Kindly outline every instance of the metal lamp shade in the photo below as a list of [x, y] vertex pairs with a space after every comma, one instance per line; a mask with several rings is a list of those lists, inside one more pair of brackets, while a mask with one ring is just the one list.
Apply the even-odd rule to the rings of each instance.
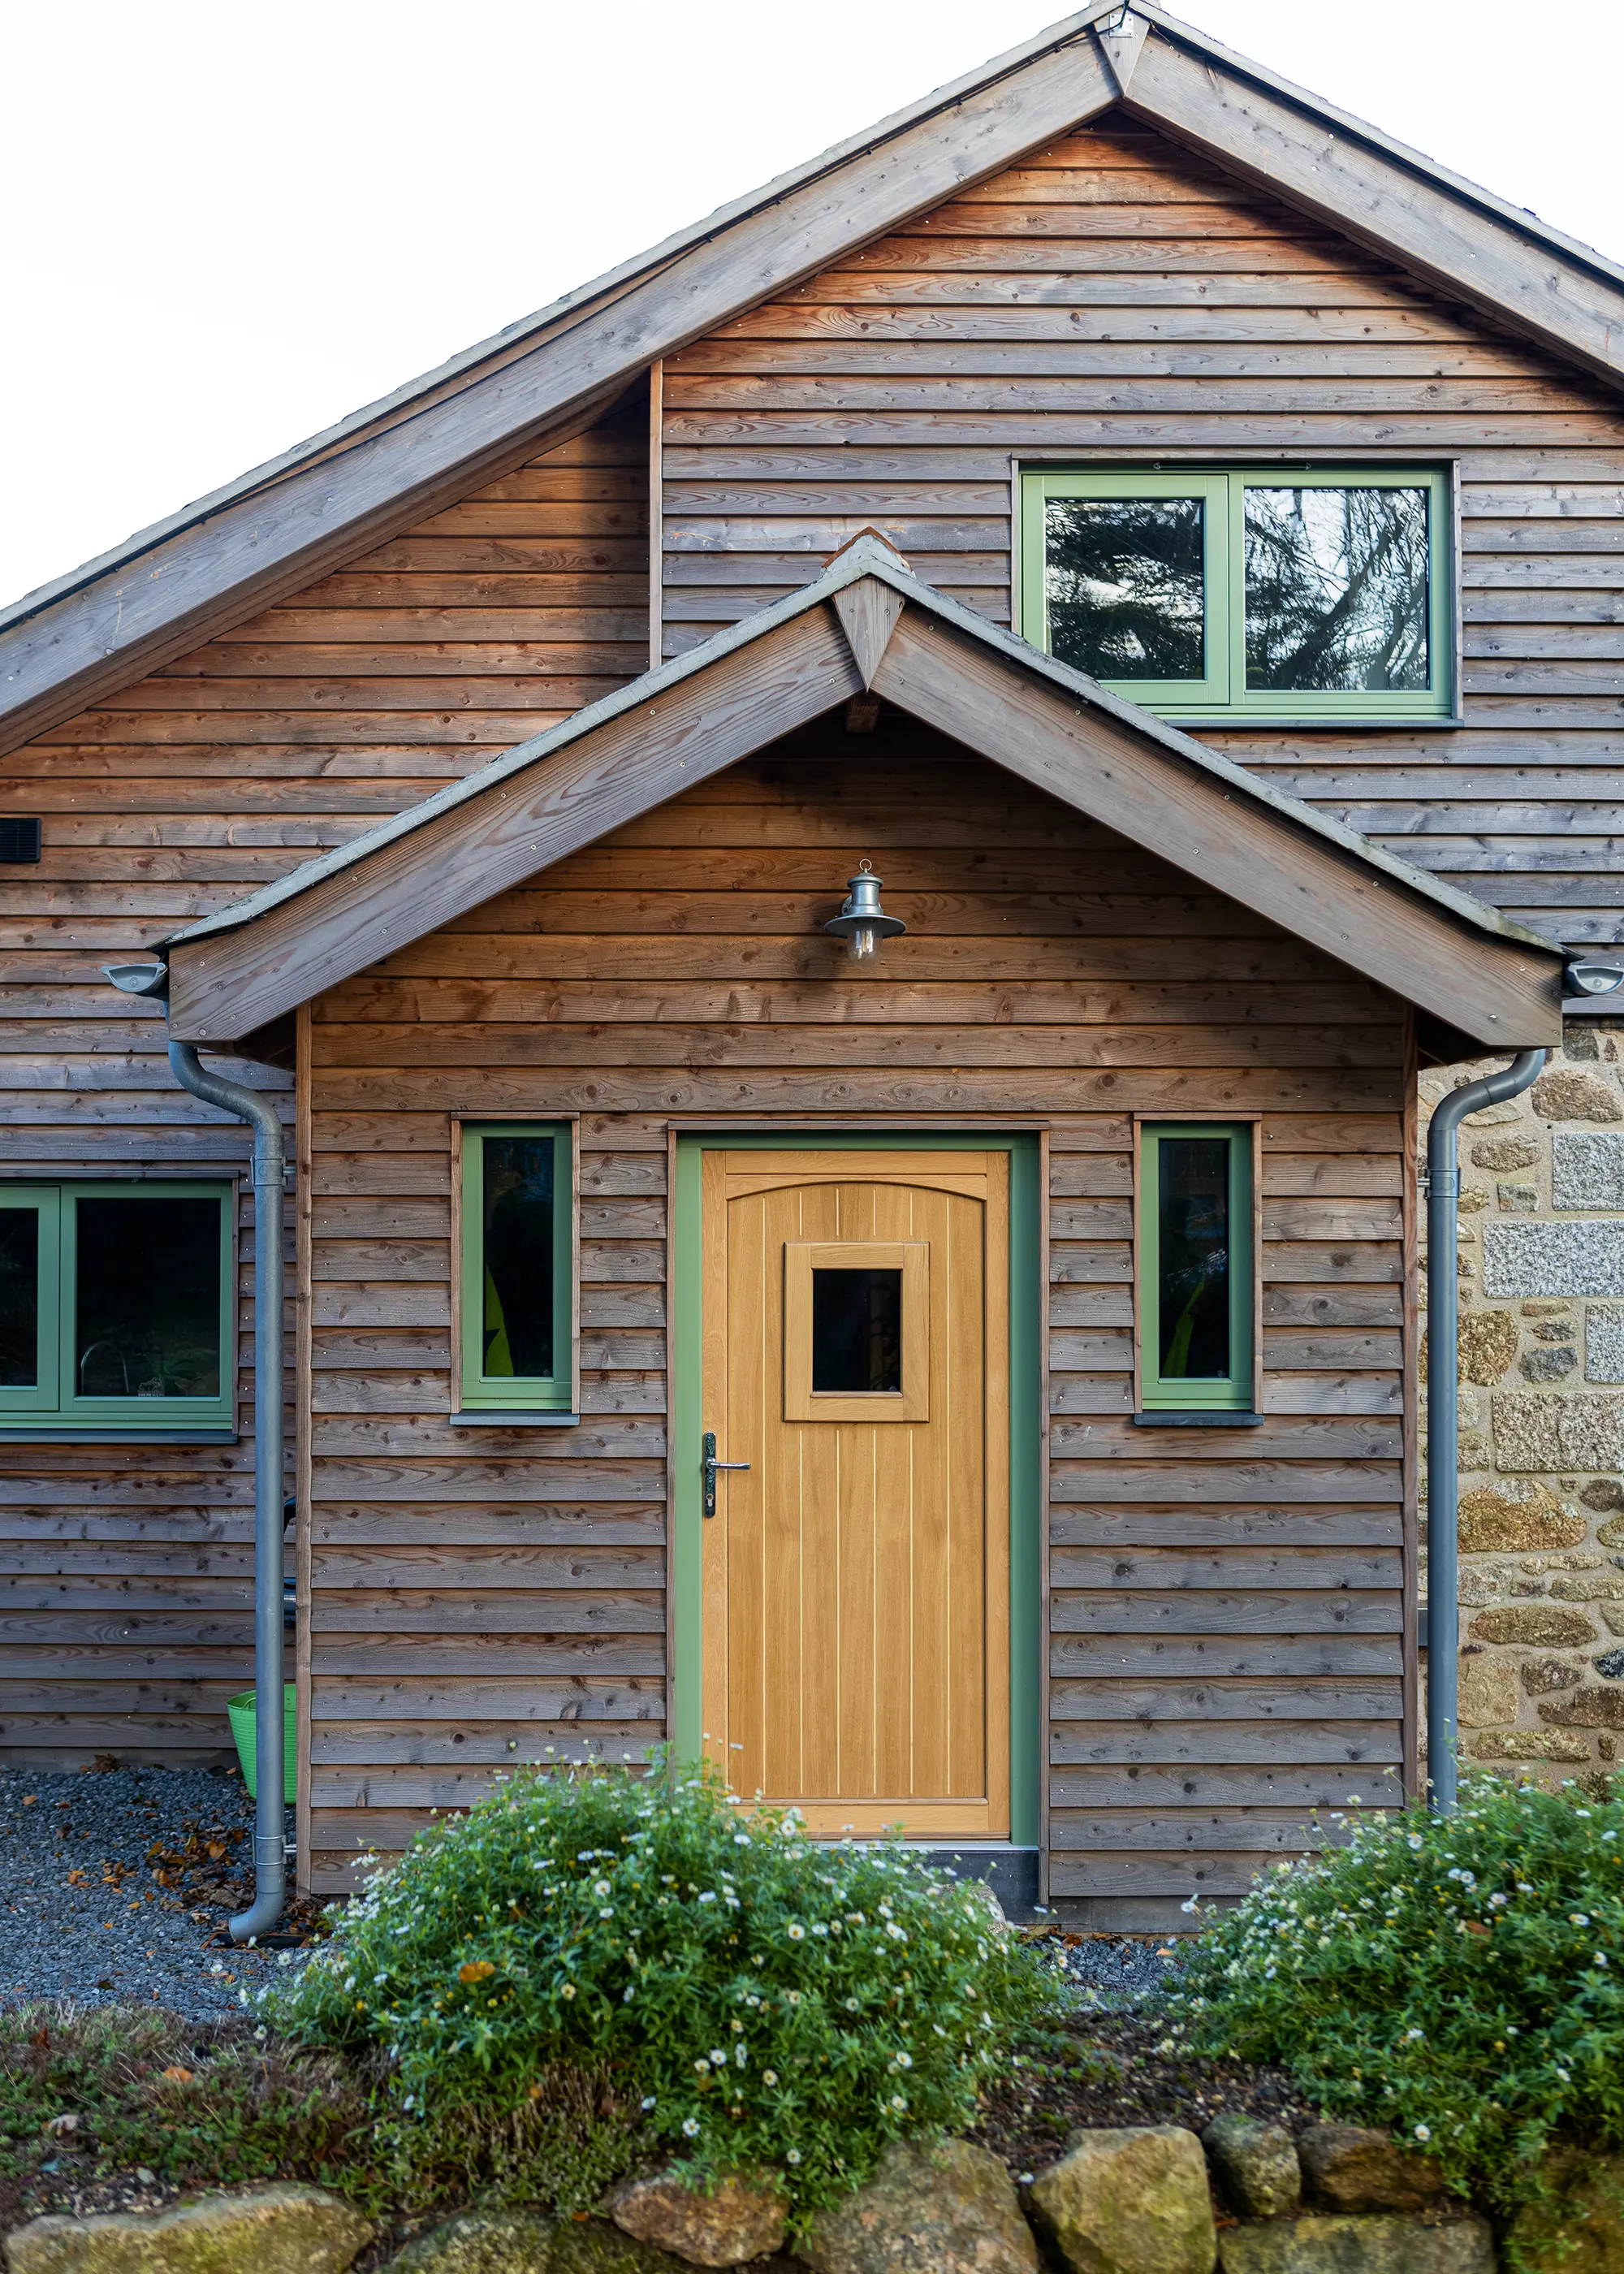
[[881, 939], [906, 932], [905, 921], [884, 913], [879, 898], [883, 879], [872, 872], [865, 862], [858, 873], [848, 879], [848, 895], [838, 914], [823, 927], [828, 933], [846, 938], [851, 957], [854, 961], [866, 961], [876, 956]]

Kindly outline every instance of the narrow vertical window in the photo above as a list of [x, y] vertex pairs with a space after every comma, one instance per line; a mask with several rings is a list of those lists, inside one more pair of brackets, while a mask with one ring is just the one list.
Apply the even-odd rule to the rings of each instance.
[[461, 1319], [461, 1406], [466, 1410], [566, 1412], [572, 1406], [574, 1389], [574, 1180], [570, 1128], [567, 1125], [465, 1125], [462, 1132], [459, 1299]]
[[1248, 1125], [1147, 1125], [1141, 1132], [1139, 1272], [1141, 1404], [1146, 1410], [1248, 1410], [1252, 1406], [1255, 1291], [1252, 1227], [1252, 1130]]

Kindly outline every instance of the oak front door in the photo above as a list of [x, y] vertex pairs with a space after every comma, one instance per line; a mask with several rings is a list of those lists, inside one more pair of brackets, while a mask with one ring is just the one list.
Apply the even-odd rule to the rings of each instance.
[[898, 1823], [913, 1837], [1006, 1838], [1009, 1829], [1008, 1153], [787, 1149], [705, 1152], [703, 1170], [703, 1425], [724, 1463], [703, 1530], [703, 1712], [706, 1744], [741, 1796], [799, 1806], [813, 1833], [869, 1834]]

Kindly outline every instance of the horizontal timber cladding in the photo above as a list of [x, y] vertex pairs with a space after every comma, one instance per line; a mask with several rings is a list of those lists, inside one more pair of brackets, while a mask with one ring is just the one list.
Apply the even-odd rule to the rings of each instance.
[[[1080, 817], [888, 709], [869, 734], [822, 720], [357, 975], [317, 1001], [310, 1020], [312, 1875], [325, 1891], [351, 1886], [357, 1842], [395, 1848], [431, 1808], [462, 1804], [515, 1761], [595, 1753], [640, 1760], [665, 1731], [666, 1156], [672, 1122], [953, 1127], [1003, 1117], [1049, 1125], [1049, 1807], [1053, 1894], [1077, 1918], [1161, 1928], [1192, 1892], [1234, 1893], [1265, 1860], [1303, 1843], [1312, 1811], [1393, 1790], [1381, 1773], [1402, 1760], [1404, 1017], [1393, 998]], [[1236, 1430], [1138, 1430], [1132, 1422], [1132, 1114], [1259, 1117], [1264, 1424]], [[450, 1419], [451, 1117], [580, 1117], [582, 1420], [578, 1428], [457, 1427]], [[864, 855], [910, 929], [860, 978], [822, 928]]]
[[[112, 992], [100, 968], [427, 795], [502, 749], [641, 672], [647, 661], [647, 417], [642, 404], [515, 472], [4, 760], [0, 811], [42, 817], [41, 862], [0, 872], [0, 1176], [216, 1173], [247, 1164], [242, 1128], [181, 1092], [167, 1065], [158, 1006]], [[0, 1444], [0, 1757], [78, 1765], [101, 1751], [152, 1759], [232, 1758], [222, 1701], [252, 1677], [252, 1206], [242, 1203], [238, 1445], [228, 1447]], [[288, 1076], [237, 1066], [238, 1075], [292, 1099]]]
[[1110, 460], [1455, 461], [1461, 479], [1463, 729], [1438, 732], [1223, 730], [1203, 738], [1396, 852], [1566, 943], [1624, 937], [1617, 750], [1624, 728], [1624, 414], [1578, 375], [1142, 126], [1115, 122], [1064, 139], [665, 360], [662, 382], [662, 644], [671, 655], [810, 578], [829, 553], [865, 524], [883, 530], [921, 576], [1004, 623], [1011, 617], [1011, 461]]

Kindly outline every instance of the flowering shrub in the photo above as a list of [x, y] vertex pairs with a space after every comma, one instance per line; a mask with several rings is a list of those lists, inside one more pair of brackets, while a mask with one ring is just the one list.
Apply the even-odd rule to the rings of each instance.
[[981, 1900], [897, 1848], [820, 1847], [806, 1838], [793, 1813], [738, 1811], [716, 1773], [661, 1765], [648, 1777], [616, 1770], [523, 1772], [470, 1812], [428, 1830], [346, 1915], [338, 1936], [270, 2006], [277, 2025], [303, 2044], [379, 2045], [388, 2055], [394, 2104], [416, 2126], [457, 2125], [470, 2109], [520, 2111], [560, 2062], [609, 2074], [621, 2100], [701, 2174], [731, 2168], [783, 2167], [791, 2209], [810, 2209], [858, 2182], [891, 2136], [970, 2120], [980, 2082], [1005, 2059], [1009, 2036], [1038, 2012], [1043, 1977], [1017, 1941], [993, 1932]]
[[1390, 2130], [1435, 2157], [1452, 2187], [1510, 2206], [1541, 2192], [1537, 2161], [1553, 2135], [1602, 2147], [1624, 2142], [1624, 1798], [1598, 1801], [1569, 1786], [1558, 1792], [1482, 1775], [1466, 1781], [1457, 1813], [1440, 1819], [1419, 1809], [1358, 1818], [1347, 1845], [1270, 1874], [1234, 1911], [1214, 1917], [1183, 1970], [1177, 1999], [1185, 2029], [1199, 2045], [1283, 2065], [1320, 2106]]

